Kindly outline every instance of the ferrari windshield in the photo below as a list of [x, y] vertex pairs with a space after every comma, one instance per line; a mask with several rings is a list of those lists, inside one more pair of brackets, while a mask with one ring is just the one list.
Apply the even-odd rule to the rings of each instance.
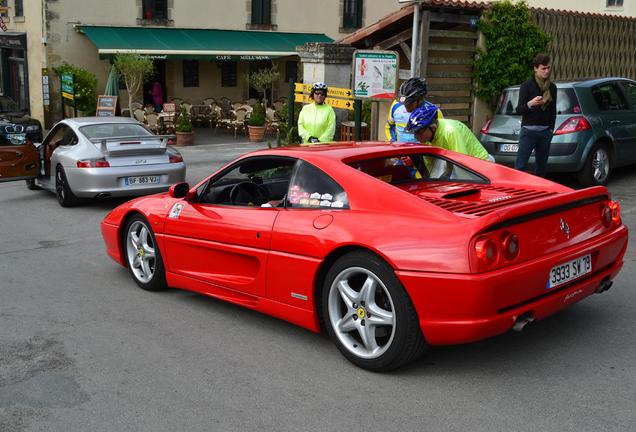
[[80, 127], [80, 131], [89, 139], [102, 138], [111, 138], [130, 137], [154, 135], [150, 131], [140, 124], [130, 123], [104, 123], [100, 124], [97, 124]]
[[354, 168], [388, 183], [395, 185], [411, 182], [428, 181], [455, 181], [477, 183], [487, 183], [488, 179], [443, 157], [427, 153], [418, 153], [356, 161], [348, 164]]

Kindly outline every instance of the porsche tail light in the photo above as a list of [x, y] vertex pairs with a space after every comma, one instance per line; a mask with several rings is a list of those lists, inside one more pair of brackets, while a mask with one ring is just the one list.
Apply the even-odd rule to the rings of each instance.
[[170, 154], [169, 158], [169, 162], [172, 163], [178, 163], [183, 162], [183, 157], [179, 154]]
[[587, 119], [583, 116], [575, 116], [569, 118], [559, 126], [559, 127], [554, 133], [554, 135], [560, 135], [578, 132], [580, 131], [591, 130], [592, 128], [590, 124]]
[[496, 244], [493, 240], [486, 236], [482, 236], [477, 239], [475, 243], [475, 252], [477, 259], [481, 265], [490, 266], [496, 262], [498, 257], [498, 249]]
[[78, 160], [76, 163], [77, 168], [101, 168], [110, 167], [110, 166], [109, 162], [104, 159], [98, 159], [96, 160]]
[[492, 122], [492, 119], [488, 119], [484, 124], [481, 129], [480, 132], [484, 134], [487, 134], [489, 130], [490, 126]]
[[519, 254], [519, 240], [517, 235], [510, 233], [506, 232], [501, 235], [500, 248], [502, 253], [505, 258], [510, 261], [516, 259]]

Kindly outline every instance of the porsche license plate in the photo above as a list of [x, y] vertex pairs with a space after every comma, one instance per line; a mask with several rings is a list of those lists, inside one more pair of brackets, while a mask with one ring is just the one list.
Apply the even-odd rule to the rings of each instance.
[[500, 147], [500, 152], [517, 152], [518, 150], [518, 144], [501, 144]]
[[157, 184], [161, 181], [159, 176], [136, 176], [134, 177], [125, 177], [125, 185], [129, 186], [136, 185], [153, 184]]
[[589, 254], [551, 268], [547, 287], [545, 288], [550, 289], [571, 281], [591, 272], [592, 270], [591, 256]]

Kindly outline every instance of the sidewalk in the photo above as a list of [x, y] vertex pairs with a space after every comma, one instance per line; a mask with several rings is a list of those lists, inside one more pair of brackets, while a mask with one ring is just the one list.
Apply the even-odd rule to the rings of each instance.
[[[276, 146], [276, 136], [267, 136], [263, 142], [257, 143], [251, 143], [245, 134], [238, 133], [235, 139], [234, 133], [227, 133], [227, 131], [220, 129], [216, 131], [212, 128], [200, 127], [202, 128], [194, 128], [194, 145], [191, 147], [210, 146], [235, 146], [239, 148], [243, 147], [248, 148], [254, 147], [261, 148], [268, 148], [268, 141], [272, 147]], [[178, 148], [182, 149], [185, 147], [180, 147]]]

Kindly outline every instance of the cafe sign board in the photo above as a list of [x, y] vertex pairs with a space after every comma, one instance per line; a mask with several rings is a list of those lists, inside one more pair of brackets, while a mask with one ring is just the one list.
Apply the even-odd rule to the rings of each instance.
[[396, 92], [396, 85], [398, 76], [399, 54], [395, 51], [367, 50], [356, 50], [353, 55], [353, 89], [355, 98], [368, 99], [390, 99], [395, 98]]

